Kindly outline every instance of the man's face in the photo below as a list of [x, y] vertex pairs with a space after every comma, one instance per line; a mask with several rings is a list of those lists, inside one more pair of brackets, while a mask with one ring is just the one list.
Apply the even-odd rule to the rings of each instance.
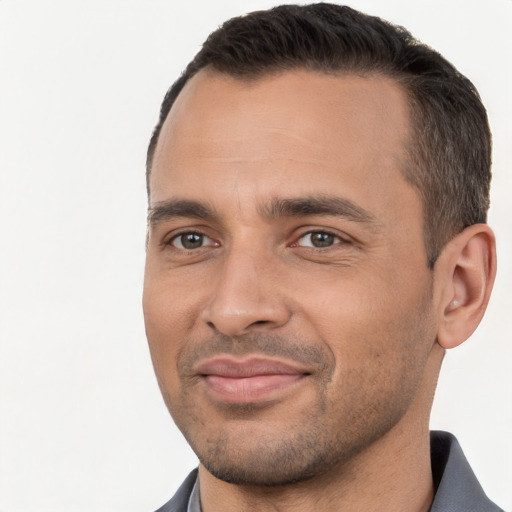
[[288, 72], [248, 83], [203, 70], [187, 84], [166, 120], [156, 149], [150, 183], [152, 218], [148, 246], [144, 298], [146, 330], [159, 385], [172, 416], [205, 467], [216, 476], [231, 482], [275, 485], [300, 480], [338, 467], [398, 425], [414, 402], [436, 334], [432, 311], [432, 276], [427, 267], [423, 238], [422, 206], [417, 191], [405, 181], [399, 169], [406, 164], [405, 149], [409, 134], [407, 100], [399, 85], [385, 77], [330, 76], [306, 71]]

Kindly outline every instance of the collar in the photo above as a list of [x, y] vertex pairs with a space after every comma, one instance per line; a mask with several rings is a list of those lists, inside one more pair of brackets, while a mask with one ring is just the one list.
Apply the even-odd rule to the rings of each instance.
[[187, 512], [202, 512], [200, 500], [199, 483], [199, 476], [197, 476], [188, 501]]
[[431, 441], [431, 456], [432, 472], [436, 493], [431, 507], [430, 512], [504, 512], [488, 499], [478, 481], [462, 451], [457, 439], [450, 433], [439, 431], [432, 431], [430, 435]]

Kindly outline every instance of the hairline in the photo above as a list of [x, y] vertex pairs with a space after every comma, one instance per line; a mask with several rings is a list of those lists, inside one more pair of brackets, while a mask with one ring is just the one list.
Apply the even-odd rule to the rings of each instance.
[[200, 73], [211, 73], [216, 77], [227, 77], [239, 82], [249, 84], [295, 71], [304, 71], [337, 78], [356, 77], [365, 79], [380, 76], [392, 80], [405, 94], [407, 101], [408, 129], [408, 135], [404, 143], [404, 160], [400, 159], [400, 170], [406, 181], [421, 191], [421, 187], [411, 178], [411, 171], [426, 162], [414, 162], [413, 154], [417, 159], [417, 150], [419, 139], [419, 119], [416, 113], [421, 108], [416, 100], [414, 92], [408, 83], [410, 81], [408, 75], [379, 69], [369, 69], [361, 68], [333, 70], [324, 69], [318, 66], [297, 65], [286, 67], [274, 67], [249, 73], [237, 74], [217, 69], [214, 65], [210, 64], [199, 69], [186, 80], [180, 89], [166, 115], [165, 119], [161, 120], [155, 133], [156, 137], [148, 149], [148, 155], [146, 172], [148, 200], [150, 196], [150, 188], [149, 183], [155, 155], [163, 128], [180, 96], [189, 83]]

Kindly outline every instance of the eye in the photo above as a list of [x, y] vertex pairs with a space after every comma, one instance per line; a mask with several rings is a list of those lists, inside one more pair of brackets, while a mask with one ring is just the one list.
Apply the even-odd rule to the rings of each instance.
[[202, 233], [192, 232], [185, 232], [187, 233], [182, 233], [176, 236], [171, 239], [170, 244], [171, 245], [179, 249], [186, 250], [192, 250], [207, 246], [212, 246], [216, 245], [214, 241], [210, 238]]
[[330, 247], [338, 243], [343, 242], [341, 238], [331, 233], [323, 231], [312, 231], [301, 236], [296, 243], [297, 246], [306, 247], [323, 248]]

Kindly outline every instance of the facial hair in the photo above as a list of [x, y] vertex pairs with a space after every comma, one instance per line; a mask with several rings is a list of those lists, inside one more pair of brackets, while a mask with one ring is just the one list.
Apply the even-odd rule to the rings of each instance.
[[[295, 483], [329, 472], [333, 467], [343, 465], [371, 443], [383, 435], [397, 423], [413, 398], [414, 393], [400, 394], [397, 390], [393, 397], [393, 407], [388, 406], [389, 396], [384, 398], [381, 403], [372, 403], [372, 409], [379, 411], [378, 421], [366, 421], [366, 415], [372, 416], [373, 411], [368, 409], [368, 402], [375, 402], [373, 398], [365, 396], [365, 392], [356, 390], [353, 396], [343, 396], [343, 389], [335, 399], [346, 401], [347, 418], [330, 414], [332, 398], [331, 380], [336, 367], [334, 355], [324, 347], [309, 340], [293, 339], [266, 333], [254, 333], [249, 336], [233, 338], [219, 334], [206, 340], [185, 343], [177, 358], [180, 387], [179, 400], [174, 399], [162, 388], [165, 401], [175, 421], [201, 462], [212, 475], [226, 482], [241, 485], [280, 486]], [[194, 373], [194, 367], [199, 361], [221, 355], [242, 357], [250, 354], [265, 357], [280, 358], [312, 368], [310, 377], [315, 400], [310, 400], [299, 418], [285, 418], [286, 407], [278, 420], [285, 419], [286, 429], [274, 428], [275, 414], [273, 402], [234, 404], [228, 403], [216, 404], [216, 410], [224, 417], [220, 427], [214, 430], [209, 421], [208, 414], [198, 397], [199, 376]], [[348, 370], [344, 382], [365, 382], [364, 368]], [[269, 410], [271, 421], [265, 420]]]

